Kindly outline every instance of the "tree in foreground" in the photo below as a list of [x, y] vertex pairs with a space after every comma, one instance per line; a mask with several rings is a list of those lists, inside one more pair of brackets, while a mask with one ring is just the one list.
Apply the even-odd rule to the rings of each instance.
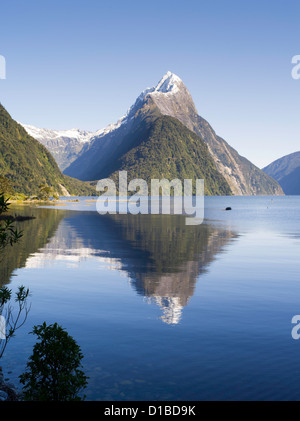
[[0, 192], [0, 248], [0, 252], [7, 246], [18, 242], [22, 236], [22, 232], [15, 229], [13, 223], [13, 218], [8, 217], [3, 219], [1, 215], [8, 211], [10, 203], [8, 198], [5, 198], [4, 194]]
[[81, 362], [83, 355], [79, 347], [73, 337], [68, 334], [62, 327], [55, 323], [47, 326], [45, 322], [42, 325], [34, 326], [32, 334], [37, 335], [38, 341], [34, 346], [32, 354], [27, 363], [26, 370], [20, 377], [20, 382], [24, 385], [23, 390], [23, 396], [24, 400], [35, 401], [76, 401], [85, 400], [78, 395], [87, 385], [87, 378], [81, 368]]
[[[0, 289], [0, 314], [1, 318], [0, 329], [0, 360], [3, 355], [7, 345], [10, 340], [15, 334], [16, 330], [23, 326], [27, 318], [30, 309], [30, 305], [26, 304], [29, 296], [29, 289], [24, 287], [25, 286], [20, 286], [15, 294], [15, 301], [17, 304], [17, 310], [15, 310], [12, 304], [12, 291], [5, 286]], [[6, 320], [4, 325], [3, 320]]]
[[[19, 287], [15, 295], [15, 301], [17, 305], [17, 311], [12, 304], [12, 291], [5, 286], [0, 288], [0, 348], [0, 359], [1, 359], [9, 341], [15, 334], [16, 330], [20, 328], [25, 322], [30, 308], [27, 304], [27, 300], [29, 296], [29, 290], [22, 286]], [[9, 207], [9, 199], [5, 198], [3, 192], [0, 195], [0, 264], [1, 262], [1, 255], [6, 246], [11, 246], [19, 241], [22, 236], [22, 232], [15, 229], [12, 218], [2, 219], [2, 214], [8, 211]], [[3, 176], [0, 180], [3, 184]]]

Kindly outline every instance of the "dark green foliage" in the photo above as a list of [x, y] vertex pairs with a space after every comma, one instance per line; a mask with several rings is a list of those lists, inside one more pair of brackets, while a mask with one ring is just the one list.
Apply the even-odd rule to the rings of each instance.
[[[4, 219], [0, 219], [0, 251], [2, 251], [7, 245], [11, 245], [11, 246], [15, 243], [17, 243], [22, 236], [22, 232], [15, 229], [13, 222], [14, 222], [13, 219], [8, 217]], [[7, 212], [9, 208], [9, 204], [8, 199], [5, 198], [3, 194], [0, 194], [0, 215], [5, 212]]]
[[83, 356], [79, 347], [74, 339], [60, 326], [57, 323], [47, 326], [45, 322], [42, 325], [34, 326], [32, 333], [36, 335], [39, 341], [34, 345], [33, 352], [27, 364], [27, 370], [20, 376], [20, 380], [23, 385], [24, 399], [31, 401], [71, 401], [82, 400], [78, 395], [80, 391], [86, 387], [87, 383], [87, 378], [80, 369]]
[[39, 191], [38, 198], [41, 200], [49, 200], [51, 196], [52, 197], [57, 200], [59, 198], [58, 193], [52, 188], [54, 187], [50, 187], [46, 184], [43, 184], [39, 186]]
[[5, 286], [0, 289], [0, 315], [4, 317], [6, 326], [5, 339], [0, 340], [0, 360], [2, 356], [10, 339], [15, 335], [16, 330], [23, 326], [27, 318], [30, 307], [27, 306], [27, 300], [29, 296], [29, 289], [27, 289], [23, 286], [19, 287], [15, 295], [15, 299], [14, 300], [17, 306], [17, 310], [15, 312], [11, 303], [12, 299], [12, 291]]
[[94, 194], [95, 190], [87, 183], [72, 179], [62, 174], [50, 152], [41, 144], [36, 140], [27, 134], [24, 128], [15, 121], [10, 116], [0, 103], [0, 173], [13, 184], [15, 191], [30, 195], [34, 195], [38, 194], [40, 185], [45, 183], [60, 194], [64, 194], [61, 186], [64, 186], [70, 194], [75, 195], [83, 194], [88, 195]]
[[[14, 314], [14, 310], [11, 303], [12, 293], [13, 292], [4, 286], [0, 290], [0, 316], [5, 317], [6, 327], [6, 334], [5, 339], [1, 339], [0, 344], [0, 358], [2, 357], [7, 345], [9, 341], [14, 335], [16, 330], [20, 328], [26, 321], [29, 309], [27, 307], [27, 299], [30, 291], [23, 286], [19, 287], [15, 297], [15, 302], [18, 307], [16, 314]], [[0, 219], [0, 256], [1, 268], [3, 264], [2, 259], [3, 253], [8, 245], [12, 246], [14, 244], [18, 242], [23, 235], [22, 232], [16, 229], [13, 223], [13, 218], [9, 217], [5, 219]], [[0, 193], [0, 216], [4, 213], [8, 211], [9, 207], [8, 199], [5, 199], [4, 195]], [[21, 315], [23, 318], [21, 321]]]
[[8, 218], [2, 221], [1, 220], [0, 229], [0, 250], [4, 248], [8, 245], [12, 245], [11, 246], [15, 243], [19, 241], [19, 240], [22, 236], [21, 232], [15, 229], [13, 219]]
[[[227, 182], [217, 169], [206, 144], [200, 136], [191, 131], [176, 118], [162, 115], [150, 97], [135, 114], [133, 121], [128, 131], [121, 128], [110, 135], [109, 147], [102, 151], [100, 141], [98, 150], [96, 143], [67, 168], [66, 173], [87, 180], [98, 180], [106, 178], [112, 178], [118, 186], [118, 171], [128, 171], [128, 182], [136, 178], [141, 178], [145, 180], [150, 188], [150, 179], [166, 179], [170, 181], [177, 178], [183, 182], [184, 179], [192, 179], [195, 187], [195, 179], [205, 179], [205, 195], [231, 195], [231, 190]], [[105, 153], [106, 160], [102, 159]]]
[[124, 170], [128, 170], [128, 181], [137, 178], [141, 178], [147, 181], [150, 189], [150, 179], [161, 179], [165, 178], [170, 181], [178, 177], [183, 182], [184, 179], [192, 179], [194, 187], [196, 179], [205, 179], [205, 195], [231, 195], [230, 187], [224, 178], [217, 170], [213, 160], [210, 155], [207, 145], [202, 141], [200, 137], [188, 129], [176, 119], [168, 116], [161, 116], [153, 121], [149, 130], [149, 125], [145, 126], [145, 130], [140, 132], [135, 145], [126, 153], [116, 160], [111, 169], [114, 170], [111, 177], [117, 184], [118, 180], [118, 172]]
[[13, 186], [10, 180], [9, 180], [5, 177], [2, 175], [0, 175], [0, 192], [4, 193], [6, 195], [13, 195], [15, 192], [13, 188]]
[[3, 213], [8, 211], [9, 205], [9, 199], [5, 197], [3, 193], [1, 193], [0, 196], [0, 216]]
[[[14, 226], [18, 231], [22, 231], [22, 239], [11, 247], [7, 247], [0, 252], [0, 286], [9, 283], [12, 273], [15, 269], [24, 267], [29, 256], [39, 249], [44, 247], [47, 242], [52, 236], [57, 229], [60, 222], [66, 214], [66, 212], [62, 210], [50, 209], [44, 209], [26, 206], [21, 206], [19, 204], [17, 208], [11, 208], [8, 213], [11, 220], [15, 219]], [[21, 220], [18, 215], [22, 216], [26, 220]], [[17, 218], [16, 216], [16, 212], [18, 212]]]

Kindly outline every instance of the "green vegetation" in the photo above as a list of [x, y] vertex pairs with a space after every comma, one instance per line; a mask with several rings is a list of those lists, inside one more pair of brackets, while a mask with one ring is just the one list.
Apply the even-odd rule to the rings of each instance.
[[29, 289], [27, 289], [23, 286], [20, 286], [15, 294], [15, 298], [14, 300], [17, 306], [17, 310], [15, 312], [12, 303], [12, 291], [6, 287], [2, 287], [0, 290], [0, 315], [4, 317], [5, 321], [5, 332], [0, 332], [0, 335], [4, 333], [5, 339], [1, 339], [0, 344], [0, 360], [3, 355], [7, 345], [10, 340], [15, 334], [16, 330], [23, 326], [27, 318], [30, 308], [27, 304], [27, 300], [29, 296]]
[[[28, 314], [27, 299], [29, 295], [29, 290], [22, 286], [19, 287], [15, 295], [15, 300], [14, 300], [18, 307], [16, 314], [14, 314], [14, 309], [12, 303], [12, 291], [4, 286], [0, 290], [0, 316], [5, 317], [5, 332], [0, 332], [1, 341], [0, 342], [0, 359], [1, 359], [8, 343], [18, 329], [25, 323]], [[5, 219], [0, 219], [0, 245], [1, 259], [2, 257], [3, 251], [7, 246], [11, 246], [19, 241], [22, 236], [22, 232], [16, 229], [13, 224], [13, 219], [9, 217]], [[6, 199], [2, 193], [0, 196], [0, 216], [4, 213], [8, 211], [9, 207], [8, 199]], [[5, 335], [5, 339], [1, 337]], [[1, 267], [3, 263], [1, 260]]]
[[243, 174], [247, 174], [247, 177], [245, 177], [245, 186], [242, 182], [241, 185], [244, 190], [244, 195], [250, 189], [252, 192], [252, 194], [259, 195], [279, 195], [284, 194], [278, 182], [273, 179], [245, 158], [238, 155], [236, 151], [232, 150], [232, 155], [236, 154], [235, 158], [238, 165]]
[[[170, 181], [174, 179], [191, 179], [195, 187], [195, 179], [205, 179], [205, 195], [231, 195], [231, 189], [222, 174], [218, 171], [207, 146], [201, 137], [190, 130], [176, 118], [163, 115], [150, 97], [135, 113], [133, 121], [128, 125], [128, 129], [121, 127], [110, 135], [108, 146], [101, 152], [101, 142], [96, 143], [69, 166], [65, 172], [85, 180], [96, 180], [112, 178], [118, 186], [118, 171], [128, 171], [128, 181], [139, 177], [146, 181], [150, 188], [150, 179], [166, 179]], [[104, 154], [106, 159], [102, 158]]]
[[54, 159], [45, 147], [36, 140], [27, 134], [24, 128], [11, 118], [11, 117], [0, 103], [0, 185], [5, 184], [5, 188], [4, 192], [11, 194], [12, 188], [18, 192], [28, 195], [38, 195], [40, 184], [46, 184], [52, 188], [61, 195], [66, 195], [66, 192], [72, 195], [91, 195], [95, 194], [95, 190], [88, 182], [84, 182], [70, 178], [61, 173]]
[[[69, 335], [56, 323], [47, 327], [45, 322], [42, 326], [34, 326], [33, 333], [37, 334], [41, 342], [35, 345], [33, 355], [27, 365], [27, 371], [21, 377], [21, 381], [24, 385], [24, 400], [82, 400], [77, 394], [86, 386], [87, 378], [80, 369], [80, 362], [83, 357], [79, 348], [73, 338]], [[19, 221], [25, 221], [31, 217], [27, 214], [21, 218], [9, 216], [5, 218], [0, 218], [0, 244], [1, 258], [0, 273], [2, 286], [0, 290], [0, 316], [4, 317], [5, 325], [0, 323], [0, 360], [3, 355], [8, 343], [15, 333], [26, 321], [30, 308], [28, 304], [29, 290], [21, 285], [14, 294], [3, 282], [8, 282], [12, 269], [22, 266], [31, 250], [35, 251], [41, 244], [43, 246], [65, 213], [46, 209], [38, 209], [43, 220], [41, 225], [41, 218], [32, 217], [29, 225], [30, 229], [24, 228], [24, 247], [20, 247], [19, 241], [23, 234], [13, 224], [14, 220]], [[0, 215], [9, 211], [9, 200], [2, 194], [0, 198]], [[1, 387], [17, 401], [16, 394], [10, 387], [2, 384]], [[53, 191], [44, 185], [40, 187], [47, 195]], [[29, 212], [34, 213], [34, 209], [23, 208], [19, 207], [25, 214]], [[11, 253], [9, 245], [15, 245]]]
[[0, 192], [1, 192], [5, 195], [14, 195], [15, 193], [12, 183], [10, 180], [2, 175], [0, 175]]
[[[0, 251], [2, 251], [7, 245], [11, 245], [12, 246], [13, 244], [18, 242], [22, 235], [22, 233], [16, 229], [15, 228], [13, 224], [13, 218], [9, 217], [4, 219], [2, 217], [0, 220]], [[4, 213], [8, 211], [9, 206], [8, 199], [5, 198], [3, 194], [0, 194], [0, 216]]]
[[40, 191], [39, 192], [38, 198], [41, 200], [49, 200], [51, 196], [52, 197], [56, 200], [59, 199], [59, 195], [58, 194], [53, 188], [54, 187], [50, 187], [46, 184], [43, 184], [39, 186]]
[[139, 132], [136, 143], [132, 148], [113, 163], [109, 169], [113, 173], [109, 176], [118, 184], [118, 172], [124, 170], [128, 170], [128, 181], [135, 178], [141, 178], [147, 181], [149, 187], [152, 179], [160, 179], [165, 178], [169, 180], [177, 178], [183, 181], [185, 179], [192, 179], [194, 188], [196, 179], [205, 179], [205, 195], [231, 195], [231, 190], [225, 179], [217, 170], [214, 162], [210, 155], [207, 145], [193, 132], [188, 129], [175, 118], [167, 116], [160, 116], [153, 121], [149, 130], [149, 125], [144, 124], [144, 131]]
[[72, 337], [60, 326], [57, 323], [47, 326], [45, 322], [42, 325], [34, 326], [32, 334], [37, 335], [39, 341], [35, 345], [31, 356], [27, 364], [27, 370], [20, 377], [20, 381], [23, 385], [24, 399], [28, 401], [78, 401], [82, 400], [78, 394], [87, 386], [87, 378], [81, 369], [81, 361], [83, 357], [80, 348]]
[[34, 253], [39, 249], [44, 247], [47, 242], [53, 235], [62, 219], [66, 216], [67, 212], [63, 210], [34, 208], [33, 206], [19, 205], [16, 207], [12, 207], [8, 214], [13, 220], [16, 212], [24, 217], [23, 221], [17, 217], [14, 223], [14, 227], [19, 231], [22, 231], [22, 241], [17, 243], [12, 247], [7, 247], [1, 251], [0, 274], [0, 286], [9, 283], [13, 271], [17, 268], [21, 268], [25, 266], [26, 261], [30, 255]]

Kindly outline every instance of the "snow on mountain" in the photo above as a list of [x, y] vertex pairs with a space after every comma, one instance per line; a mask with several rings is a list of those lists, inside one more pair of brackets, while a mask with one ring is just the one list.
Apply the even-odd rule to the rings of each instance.
[[84, 147], [91, 142], [91, 139], [98, 135], [98, 132], [83, 131], [78, 129], [60, 130], [56, 130], [34, 127], [36, 126], [19, 123], [24, 127], [28, 134], [37, 140], [47, 148], [53, 156], [61, 170], [64, 170], [72, 162], [77, 158]]
[[206, 143], [211, 156], [214, 160], [217, 171], [225, 178], [230, 187], [233, 194], [241, 195], [270, 194], [282, 194], [282, 190], [278, 183], [269, 177], [230, 146], [225, 140], [218, 136], [208, 122], [199, 115], [189, 91], [180, 78], [169, 70], [160, 80], [155, 87], [145, 89], [125, 115], [114, 125], [108, 126], [98, 137], [94, 137], [92, 141], [76, 160], [64, 171], [67, 175], [84, 180], [97, 179], [99, 174], [103, 174], [113, 167], [117, 157], [130, 147], [130, 143], [136, 134], [139, 127], [140, 118], [147, 112], [154, 112], [154, 106], [161, 115], [173, 117], [178, 120], [187, 128], [195, 133]]
[[120, 126], [128, 121], [128, 120], [133, 118], [133, 114], [140, 104], [143, 102], [147, 95], [152, 94], [165, 93], [176, 94], [179, 90], [179, 85], [183, 83], [181, 79], [176, 75], [169, 71], [161, 78], [161, 79], [156, 86], [150, 88], [146, 88], [138, 97], [133, 105], [131, 106], [123, 117], [119, 119], [117, 123], [112, 124], [108, 125], [105, 129], [100, 130], [97, 132], [95, 137], [100, 137], [109, 133], [120, 127]]
[[183, 84], [182, 80], [176, 75], [172, 72], [168, 71], [161, 79], [155, 87], [145, 89], [140, 95], [137, 100], [138, 101], [143, 101], [148, 94], [155, 94], [164, 93], [175, 94], [179, 91], [180, 85], [181, 84]]
[[79, 129], [59, 130], [55, 130], [42, 128], [38, 128], [32, 125], [21, 124], [25, 129], [31, 136], [40, 141], [46, 141], [50, 139], [52, 140], [57, 139], [55, 140], [62, 139], [68, 139], [77, 140], [78, 142], [85, 143], [90, 141], [90, 140], [96, 133], [91, 132], [87, 131], [83, 131]]
[[128, 110], [124, 116], [119, 119], [116, 123], [110, 124], [106, 127], [95, 132], [86, 131], [75, 128], [67, 130], [56, 130], [44, 128], [39, 128], [32, 125], [19, 123], [24, 127], [27, 133], [44, 145], [52, 154], [56, 161], [62, 171], [66, 169], [69, 165], [77, 159], [79, 155], [87, 149], [97, 138], [97, 141], [102, 138], [130, 122], [134, 117], [136, 111], [147, 95], [154, 95], [157, 97], [161, 94], [176, 94], [179, 90], [179, 85], [183, 83], [180, 78], [174, 74], [168, 71], [154, 87], [145, 89], [138, 97], [135, 102]]
[[163, 93], [176, 94], [179, 90], [179, 85], [183, 83], [181, 79], [176, 75], [169, 71], [161, 78], [161, 79], [156, 86], [150, 88], [146, 88], [138, 97], [133, 105], [131, 106], [123, 117], [119, 119], [117, 123], [112, 124], [108, 125], [105, 129], [99, 130], [96, 134], [97, 137], [108, 134], [118, 128], [123, 124], [133, 117], [133, 113], [149, 94], [153, 95], [154, 94]]
[[179, 85], [184, 82], [176, 75], [168, 71], [163, 77], [155, 88], [154, 93], [160, 92], [163, 93], [171, 93], [173, 94], [179, 91]]

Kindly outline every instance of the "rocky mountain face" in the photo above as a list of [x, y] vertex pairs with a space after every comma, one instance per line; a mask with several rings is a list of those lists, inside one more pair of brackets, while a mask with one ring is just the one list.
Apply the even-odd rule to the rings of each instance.
[[264, 172], [279, 182], [285, 194], [292, 195], [300, 195], [300, 151], [285, 156], [273, 162], [263, 169]]
[[[213, 160], [217, 171], [226, 181], [232, 194], [239, 195], [252, 195], [267, 194], [274, 195], [283, 194], [282, 188], [274, 179], [243, 157], [223, 139], [217, 135], [209, 123], [198, 114], [190, 93], [180, 78], [168, 71], [155, 87], [145, 89], [123, 117], [116, 123], [94, 133], [87, 133], [78, 141], [71, 136], [68, 140], [63, 134], [59, 133], [59, 137], [50, 138], [46, 133], [31, 134], [44, 143], [57, 159], [65, 174], [81, 180], [90, 181], [110, 176], [112, 172], [117, 170], [121, 160], [124, 164], [123, 156], [133, 149], [140, 145], [145, 144], [147, 136], [150, 132], [154, 121], [161, 116], [165, 116], [174, 118], [199, 137], [200, 141], [204, 141]], [[138, 158], [139, 152], [135, 154], [136, 162], [135, 174], [139, 172], [138, 167], [144, 172], [145, 158], [142, 163]], [[178, 178], [183, 178], [180, 170], [176, 173]], [[172, 155], [171, 159], [178, 162], [178, 157]], [[163, 164], [166, 157], [161, 156]], [[177, 137], [172, 141], [178, 141]], [[195, 165], [199, 164], [196, 159]]]
[[282, 194], [283, 193], [278, 183], [266, 175], [257, 167], [245, 158], [239, 155], [237, 151], [230, 146], [227, 142], [216, 134], [208, 122], [200, 116], [197, 111], [191, 95], [181, 79], [169, 72], [168, 72], [159, 83], [164, 89], [155, 89], [155, 91], [149, 94], [162, 114], [171, 116], [179, 120], [188, 128], [193, 131], [205, 141], [213, 158], [218, 170], [226, 179], [234, 195]]
[[64, 172], [69, 175], [85, 180], [91, 180], [94, 176], [103, 174], [108, 162], [119, 158], [121, 153], [128, 152], [132, 146], [132, 140], [137, 133], [141, 118], [157, 117], [161, 115], [173, 117], [178, 120], [187, 128], [192, 131], [207, 144], [210, 153], [214, 161], [217, 170], [226, 180], [233, 194], [238, 195], [277, 194], [284, 194], [278, 183], [245, 158], [241, 156], [223, 139], [218, 136], [206, 120], [199, 116], [190, 93], [180, 78], [168, 71], [156, 86], [143, 91], [134, 104], [127, 113], [116, 125], [112, 125], [99, 136], [95, 136], [86, 149]]
[[218, 172], [208, 150], [207, 146], [200, 137], [185, 127], [180, 121], [169, 116], [162, 116], [150, 97], [144, 98], [140, 97], [134, 107], [129, 111], [128, 115], [117, 128], [109, 133], [100, 140], [95, 140], [88, 150], [84, 153], [66, 170], [67, 174], [83, 179], [88, 180], [111, 178], [118, 184], [119, 171], [128, 171], [128, 181], [141, 177], [150, 187], [151, 179], [192, 179], [195, 187], [196, 179], [205, 179], [205, 195], [224, 195], [231, 194], [230, 188], [224, 177]]
[[46, 147], [55, 159], [61, 171], [68, 167], [71, 163], [77, 159], [83, 149], [97, 133], [82, 131], [78, 129], [62, 130], [61, 131], [48, 129], [41, 129], [31, 125], [22, 124], [29, 135], [33, 137]]
[[109, 175], [106, 169], [109, 165], [113, 165], [113, 162], [125, 152], [127, 152], [135, 142], [141, 128], [140, 125], [141, 121], [147, 121], [148, 117], [156, 117], [160, 114], [158, 110], [153, 109], [154, 107], [145, 103], [145, 91], [137, 99], [127, 112], [117, 123], [109, 125], [103, 130], [98, 132], [98, 135], [94, 137], [81, 153], [79, 157], [69, 167], [65, 169], [64, 173], [70, 176], [83, 180], [95, 180]]
[[206, 145], [196, 134], [185, 127], [181, 122], [174, 118], [169, 116], [160, 116], [152, 120], [150, 124], [142, 120], [138, 125], [138, 135], [132, 136], [131, 140], [136, 139], [127, 152], [125, 151], [104, 168], [104, 173], [95, 173], [101, 178], [110, 177], [118, 186], [119, 175], [119, 171], [127, 171], [128, 180], [140, 178], [146, 181], [148, 186], [151, 186], [151, 179], [162, 179], [173, 180], [177, 178], [181, 180], [188, 179], [192, 179], [194, 188], [192, 193], [196, 193], [196, 179], [205, 179], [204, 191], [206, 195], [231, 195], [231, 190], [226, 180], [218, 171]]

